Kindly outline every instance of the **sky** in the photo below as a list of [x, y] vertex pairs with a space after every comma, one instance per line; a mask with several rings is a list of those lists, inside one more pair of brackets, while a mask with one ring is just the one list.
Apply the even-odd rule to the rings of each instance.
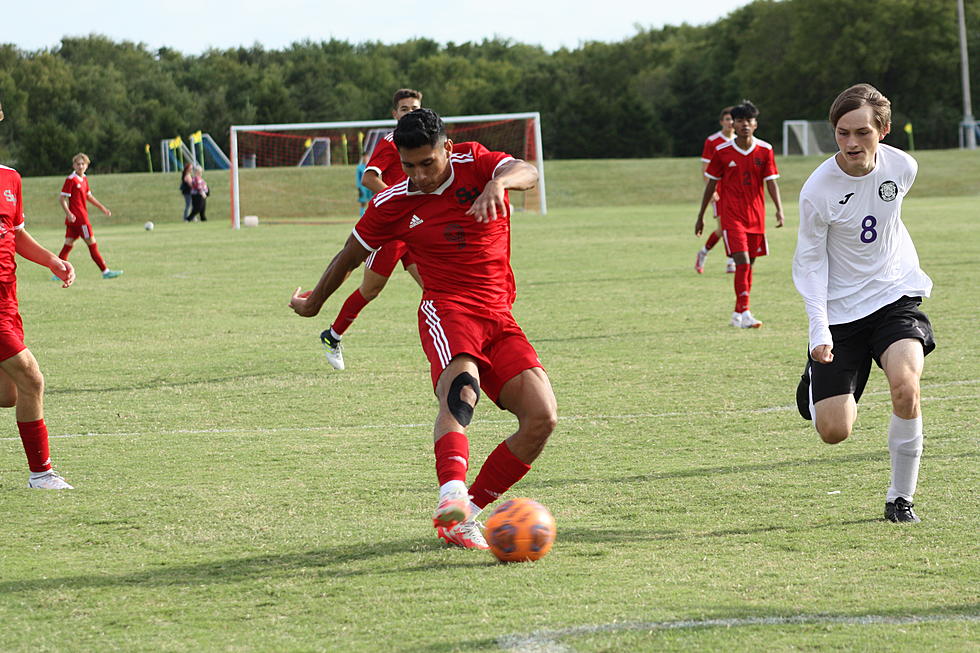
[[445, 45], [498, 37], [554, 50], [564, 47], [573, 49], [588, 41], [616, 42], [635, 35], [639, 29], [658, 29], [666, 25], [712, 23], [744, 4], [749, 0], [460, 0], [420, 2], [416, 0], [353, 2], [298, 0], [90, 0], [74, 3], [46, 0], [12, 0], [4, 3], [1, 43], [11, 43], [27, 51], [56, 47], [63, 36], [82, 36], [97, 32], [116, 41], [142, 42], [152, 50], [165, 46], [189, 54], [198, 54], [211, 47], [221, 49], [258, 44], [273, 51], [305, 39], [316, 41], [335, 39], [357, 43], [372, 41], [395, 44], [416, 37], [427, 37]]

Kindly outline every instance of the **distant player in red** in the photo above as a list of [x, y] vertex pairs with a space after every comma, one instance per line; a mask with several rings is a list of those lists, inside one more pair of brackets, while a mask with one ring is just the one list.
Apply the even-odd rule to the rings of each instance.
[[85, 172], [90, 164], [90, 159], [85, 153], [78, 153], [73, 158], [73, 173], [67, 177], [61, 191], [60, 201], [65, 214], [66, 231], [64, 245], [58, 257], [67, 261], [76, 239], [81, 238], [87, 244], [91, 258], [99, 268], [104, 279], [111, 279], [120, 276], [124, 271], [109, 269], [99, 251], [88, 215], [87, 203], [91, 202], [107, 216], [111, 216], [111, 211], [94, 197], [91, 192]]
[[784, 222], [783, 211], [777, 181], [778, 175], [772, 145], [753, 136], [757, 126], [758, 109], [750, 102], [746, 100], [731, 110], [736, 135], [733, 141], [718, 146], [705, 174], [708, 178], [695, 227], [695, 235], [701, 235], [704, 227], [703, 215], [714, 194], [717, 183], [723, 181], [725, 191], [720, 200], [720, 218], [726, 250], [736, 263], [735, 284], [736, 304], [731, 319], [731, 326], [745, 328], [757, 328], [762, 326], [762, 322], [754, 318], [749, 310], [752, 279], [752, 266], [756, 258], [768, 254], [768, 247], [765, 235], [765, 201], [763, 189], [767, 189], [776, 207], [776, 227], [782, 227]]
[[[708, 136], [704, 143], [701, 158], [703, 176], [718, 146], [731, 141], [734, 137], [733, 120], [731, 116], [732, 106], [723, 108], [719, 118], [720, 130]], [[704, 270], [704, 264], [709, 252], [721, 238], [722, 230], [719, 219], [718, 206], [722, 185], [718, 182], [712, 200], [715, 218], [718, 223], [716, 230], [710, 234], [705, 244], [698, 252], [696, 256], [695, 270], [698, 274], [702, 274]], [[735, 273], [735, 263], [729, 256], [726, 271], [730, 273]]]
[[[502, 152], [491, 152], [478, 143], [452, 143], [439, 116], [429, 109], [419, 109], [401, 118], [393, 135], [407, 179], [376, 195], [343, 248], [332, 261], [313, 290], [307, 294], [297, 289], [289, 303], [296, 313], [310, 318], [369, 253], [394, 240], [406, 242], [425, 284], [419, 314], [419, 331], [423, 349], [430, 361], [431, 376], [440, 407], [434, 427], [436, 468], [441, 497], [433, 519], [438, 536], [452, 544], [469, 548], [488, 548], [475, 516], [530, 471], [530, 464], [539, 456], [557, 422], [557, 406], [551, 384], [535, 352], [511, 314], [516, 286], [510, 264], [510, 222], [508, 190], [529, 190], [537, 183], [536, 167]], [[470, 446], [465, 432], [482, 390], [500, 407], [516, 415], [519, 429], [491, 452], [470, 488], [466, 486]]]
[[[341, 370], [345, 368], [340, 339], [365, 306], [380, 294], [399, 261], [421, 287], [422, 282], [414, 262], [404, 243], [395, 240], [369, 256], [366, 262], [361, 286], [347, 298], [330, 328], [322, 332], [320, 338], [326, 350], [326, 359], [336, 369]], [[389, 134], [376, 144], [360, 183], [375, 194], [405, 179], [400, 158], [392, 140], [393, 135]], [[405, 88], [397, 90], [393, 97], [392, 117], [396, 120], [421, 106], [422, 92]]]
[[[20, 436], [28, 461], [30, 472], [28, 487], [39, 489], [73, 489], [68, 483], [53, 470], [49, 455], [48, 434], [43, 415], [44, 380], [36, 359], [24, 343], [24, 331], [17, 300], [16, 265], [15, 253], [31, 261], [46, 267], [62, 281], [63, 287], [67, 288], [74, 282], [75, 274], [71, 264], [62, 260], [36, 242], [25, 229], [22, 192], [20, 175], [13, 169], [0, 165], [0, 407], [15, 407], [15, 415]], [[0, 106], [0, 122], [5, 117]]]

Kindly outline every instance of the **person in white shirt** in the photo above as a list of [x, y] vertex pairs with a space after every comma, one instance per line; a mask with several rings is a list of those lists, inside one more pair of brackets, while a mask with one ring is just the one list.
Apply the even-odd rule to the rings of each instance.
[[880, 142], [890, 131], [891, 106], [889, 100], [869, 84], [857, 84], [840, 93], [829, 111], [839, 151], [815, 170], [801, 189], [799, 236], [793, 263], [793, 280], [804, 301], [809, 319], [808, 363], [796, 394], [801, 416], [812, 420], [823, 442], [836, 444], [850, 436], [857, 414], [856, 405], [867, 383], [872, 359], [884, 370], [889, 383], [893, 411], [887, 436], [891, 460], [891, 483], [886, 493], [885, 518], [894, 522], [918, 522], [913, 506], [923, 440], [919, 385], [925, 356], [936, 347], [929, 318], [919, 309], [921, 298], [931, 294], [932, 281], [921, 269], [915, 247], [901, 217], [901, 205], [916, 176], [917, 163], [910, 155]]

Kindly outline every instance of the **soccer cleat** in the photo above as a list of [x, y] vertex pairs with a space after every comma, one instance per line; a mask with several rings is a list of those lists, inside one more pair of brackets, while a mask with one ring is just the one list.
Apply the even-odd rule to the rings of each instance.
[[729, 258], [727, 262], [726, 268], [726, 272], [732, 274], [736, 272], [736, 265], [733, 259]]
[[808, 360], [803, 374], [796, 390], [796, 398], [798, 411], [803, 418], [807, 420], [812, 420], [810, 408], [810, 361]]
[[699, 274], [703, 274], [704, 268], [704, 264], [708, 254], [703, 248], [697, 252], [695, 264], [694, 269]]
[[741, 328], [742, 324], [742, 314], [736, 311], [732, 313], [730, 324], [732, 327]]
[[480, 523], [474, 520], [470, 520], [461, 522], [451, 528], [437, 526], [437, 536], [451, 545], [464, 548], [485, 550], [490, 548], [482, 532]]
[[115, 270], [107, 269], [102, 272], [102, 279], [111, 279], [119, 277], [123, 274], [123, 270]]
[[66, 482], [58, 473], [53, 470], [49, 470], [48, 472], [40, 476], [28, 478], [28, 487], [34, 489], [49, 489], [53, 490], [68, 489], [75, 489], [71, 485]]
[[345, 365], [343, 357], [341, 343], [339, 339], [334, 339], [331, 334], [329, 328], [320, 334], [320, 339], [325, 349], [325, 355], [328, 363], [334, 368], [341, 371], [345, 369]]
[[458, 523], [463, 522], [469, 517], [469, 507], [470, 495], [464, 490], [460, 490], [450, 492], [441, 497], [439, 504], [433, 514], [433, 525], [438, 528], [450, 529], [456, 526]]
[[758, 320], [753, 317], [749, 310], [747, 310], [741, 313], [741, 322], [740, 324], [741, 328], [759, 328], [763, 326], [763, 322]]
[[912, 509], [914, 504], [901, 497], [897, 497], [894, 502], [886, 502], [884, 512], [885, 519], [891, 522], [898, 523], [916, 523], [921, 521], [916, 515]]

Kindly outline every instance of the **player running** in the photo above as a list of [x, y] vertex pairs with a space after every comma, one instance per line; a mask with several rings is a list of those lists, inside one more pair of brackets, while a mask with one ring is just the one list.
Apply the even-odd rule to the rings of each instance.
[[809, 319], [809, 357], [797, 393], [798, 408], [805, 419], [812, 419], [821, 439], [828, 444], [840, 443], [850, 435], [857, 415], [856, 405], [868, 379], [872, 359], [887, 374], [893, 410], [887, 436], [891, 460], [891, 482], [886, 493], [884, 517], [893, 522], [918, 522], [913, 505], [923, 441], [919, 385], [925, 356], [936, 347], [929, 318], [919, 308], [922, 297], [929, 297], [933, 283], [920, 267], [916, 249], [901, 218], [902, 201], [916, 178], [917, 163], [909, 154], [879, 142], [890, 132], [891, 102], [869, 84], [858, 84], [843, 91], [832, 104], [829, 115], [840, 151], [813, 171], [801, 190], [799, 236], [793, 263], [793, 281], [803, 298]]
[[[90, 159], [85, 153], [79, 153], [74, 156], [72, 161], [74, 172], [68, 176], [62, 188], [60, 202], [65, 214], [66, 231], [64, 245], [58, 257], [66, 262], [76, 239], [82, 238], [88, 247], [91, 258], [99, 268], [104, 279], [112, 279], [121, 275], [124, 271], [109, 269], [99, 251], [88, 215], [87, 203], [90, 202], [100, 209], [106, 216], [111, 216], [111, 211], [94, 197], [90, 189], [85, 173], [90, 164]], [[56, 276], [51, 279], [56, 280]]]
[[[723, 108], [719, 118], [720, 130], [708, 136], [704, 143], [701, 158], [703, 176], [718, 146], [724, 143], [729, 142], [734, 138], [733, 120], [731, 116], [732, 106]], [[704, 245], [696, 254], [695, 271], [699, 274], [703, 274], [705, 262], [709, 252], [721, 238], [722, 232], [718, 211], [718, 204], [720, 199], [721, 185], [720, 180], [716, 185], [712, 200], [713, 213], [717, 224], [716, 230], [711, 233]], [[734, 260], [729, 256], [727, 259], [726, 272], [734, 273], [736, 268]]]
[[[320, 338], [325, 348], [327, 361], [337, 370], [345, 369], [341, 343], [342, 336], [351, 325], [365, 306], [380, 294], [399, 261], [421, 287], [422, 282], [413, 259], [403, 242], [393, 241], [369, 256], [366, 262], [361, 286], [346, 299], [332, 325], [321, 333]], [[360, 183], [375, 194], [405, 179], [398, 152], [392, 141], [392, 135], [388, 134], [376, 144], [361, 179]], [[405, 88], [397, 90], [393, 97], [392, 117], [396, 120], [421, 106], [422, 92]]]
[[[308, 297], [297, 288], [289, 304], [298, 315], [311, 317], [369, 253], [396, 239], [405, 242], [416, 261], [424, 283], [418, 323], [422, 347], [430, 361], [431, 377], [439, 405], [434, 429], [436, 469], [441, 494], [433, 519], [438, 536], [451, 544], [468, 548], [488, 548], [475, 517], [521, 479], [541, 452], [557, 422], [557, 406], [551, 384], [535, 352], [511, 314], [516, 287], [510, 263], [510, 220], [508, 190], [529, 190], [537, 183], [537, 168], [502, 152], [491, 152], [476, 142], [455, 144], [447, 138], [443, 121], [430, 109], [420, 109], [401, 117], [393, 135], [407, 179], [376, 195], [341, 251], [335, 256]], [[493, 402], [517, 416], [519, 429], [491, 452], [470, 488], [465, 485], [469, 461], [469, 445], [466, 431], [482, 390]]]
[[767, 188], [776, 208], [776, 228], [782, 227], [784, 223], [783, 211], [777, 181], [778, 175], [772, 145], [753, 136], [757, 126], [758, 110], [748, 99], [731, 110], [736, 136], [732, 141], [719, 145], [705, 173], [708, 178], [695, 226], [695, 234], [701, 236], [704, 224], [703, 215], [714, 194], [717, 182], [723, 181], [725, 191], [720, 200], [720, 219], [726, 251], [734, 259], [736, 266], [734, 284], [736, 300], [730, 323], [732, 327], [759, 328], [763, 323], [754, 318], [749, 310], [752, 281], [752, 267], [756, 258], [768, 254], [768, 246], [765, 234], [765, 201], [763, 188]]
[[[43, 415], [44, 380], [36, 359], [24, 343], [23, 323], [18, 310], [15, 253], [31, 261], [47, 267], [67, 288], [74, 282], [75, 274], [71, 264], [62, 260], [36, 242], [25, 229], [21, 180], [20, 175], [13, 169], [0, 165], [0, 407], [15, 407], [15, 418], [30, 470], [28, 487], [38, 489], [74, 489], [51, 467], [48, 434]], [[4, 118], [1, 106], [0, 121]]]

